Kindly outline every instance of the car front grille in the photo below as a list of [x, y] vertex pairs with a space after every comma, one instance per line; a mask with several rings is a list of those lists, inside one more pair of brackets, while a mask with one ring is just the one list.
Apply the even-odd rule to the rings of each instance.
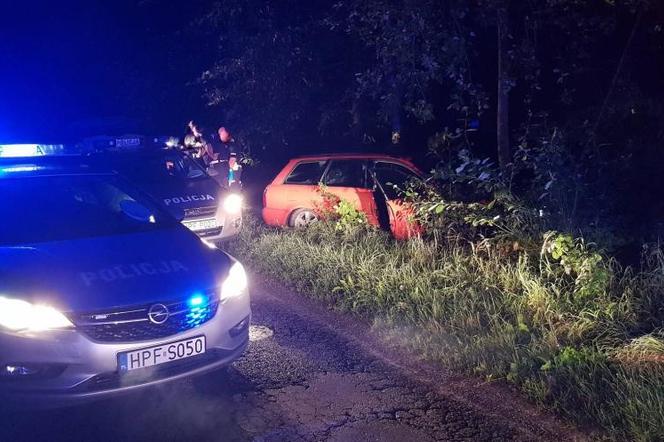
[[[196, 305], [192, 305], [192, 298], [182, 300], [149, 304], [106, 311], [89, 312], [71, 315], [71, 319], [77, 329], [92, 339], [99, 342], [131, 342], [144, 341], [166, 337], [195, 328], [207, 322], [215, 316], [219, 305], [219, 299], [213, 292], [196, 296]], [[168, 311], [168, 315], [165, 320], [163, 315], [155, 316], [155, 313], [162, 313], [164, 306]], [[153, 319], [150, 319], [151, 308], [153, 313]]]

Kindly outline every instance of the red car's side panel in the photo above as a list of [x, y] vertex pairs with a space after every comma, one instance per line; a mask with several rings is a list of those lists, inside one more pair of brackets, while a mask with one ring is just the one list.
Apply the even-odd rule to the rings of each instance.
[[287, 210], [281, 209], [277, 209], [264, 207], [262, 210], [262, 216], [264, 221], [267, 225], [274, 226], [282, 226], [287, 225], [290, 212]]
[[364, 212], [367, 216], [369, 223], [373, 225], [378, 225], [378, 220], [376, 214], [376, 209], [372, 190], [360, 188], [340, 187], [333, 187], [331, 186], [326, 188], [327, 191], [346, 201], [350, 202], [357, 210]]
[[423, 233], [422, 227], [413, 219], [414, 213], [412, 208], [397, 200], [388, 201], [388, 207], [390, 218], [390, 228], [393, 234], [396, 239], [406, 239], [418, 236]]
[[[322, 200], [318, 190], [318, 186], [308, 185], [280, 184], [273, 183], [269, 185], [266, 191], [266, 206], [263, 211], [264, 221], [270, 225], [278, 225], [287, 226], [289, 221], [290, 214], [294, 211], [300, 208], [315, 208]], [[265, 218], [267, 213], [269, 219]]]

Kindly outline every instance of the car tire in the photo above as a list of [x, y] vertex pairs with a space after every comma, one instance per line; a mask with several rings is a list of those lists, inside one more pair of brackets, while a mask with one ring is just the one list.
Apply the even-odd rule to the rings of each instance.
[[315, 212], [311, 209], [296, 209], [291, 215], [289, 219], [289, 226], [295, 228], [300, 228], [308, 226], [310, 224], [318, 221], [318, 217]]

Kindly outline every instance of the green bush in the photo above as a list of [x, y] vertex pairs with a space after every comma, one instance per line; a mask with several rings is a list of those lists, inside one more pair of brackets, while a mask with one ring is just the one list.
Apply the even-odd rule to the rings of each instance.
[[496, 240], [492, 236], [474, 237], [432, 235], [399, 242], [365, 224], [350, 222], [341, 230], [335, 222], [322, 222], [302, 230], [283, 230], [264, 227], [250, 220], [237, 240], [229, 244], [231, 251], [247, 262], [249, 266], [302, 292], [328, 302], [335, 308], [373, 317], [385, 336], [409, 346], [423, 355], [450, 367], [490, 379], [504, 379], [521, 387], [529, 397], [577, 420], [599, 424], [617, 439], [664, 440], [664, 340], [661, 330], [663, 316], [664, 256], [658, 248], [647, 251], [641, 270], [625, 269], [584, 242], [557, 232], [516, 240], [528, 246], [513, 247], [515, 238]]

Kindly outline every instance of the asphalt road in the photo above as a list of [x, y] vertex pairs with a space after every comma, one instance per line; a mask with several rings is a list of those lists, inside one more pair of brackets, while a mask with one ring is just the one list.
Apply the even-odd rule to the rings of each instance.
[[446, 440], [568, 440], [583, 437], [551, 417], [540, 413], [503, 387], [457, 378], [385, 348], [373, 337], [367, 324], [327, 310], [319, 305], [282, 289], [255, 283], [252, 288], [253, 319], [252, 342], [247, 353], [228, 370], [74, 408], [6, 414], [0, 417], [0, 441], [110, 440], [281, 441], [419, 441]]

